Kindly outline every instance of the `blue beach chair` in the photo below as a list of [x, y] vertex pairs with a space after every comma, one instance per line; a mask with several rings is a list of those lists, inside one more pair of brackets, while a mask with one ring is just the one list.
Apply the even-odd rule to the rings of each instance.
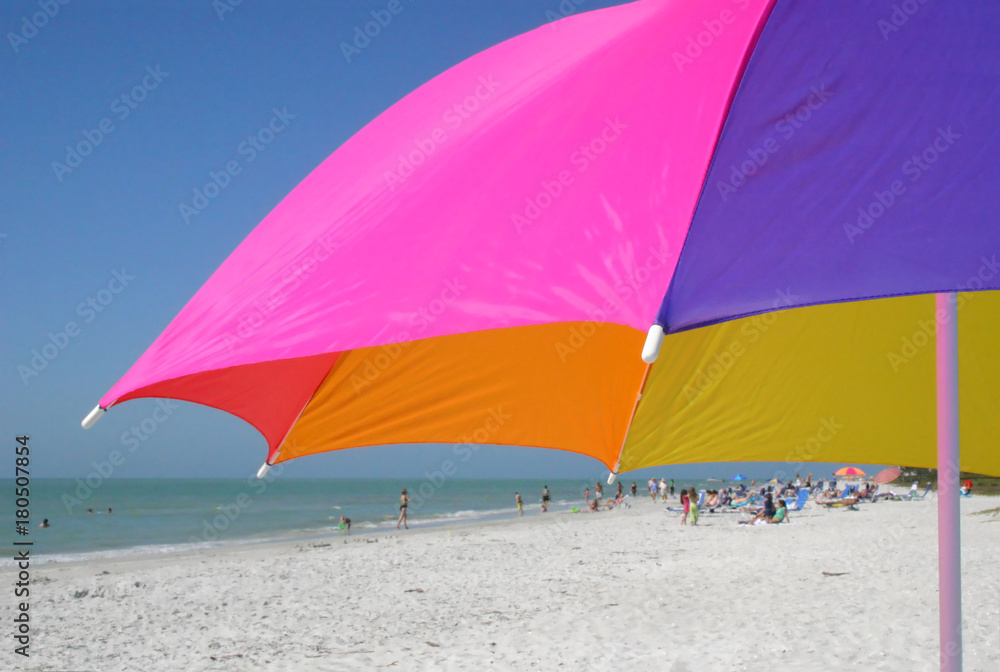
[[786, 505], [789, 511], [801, 511], [806, 505], [810, 491], [806, 488], [799, 488], [796, 499], [786, 498]]

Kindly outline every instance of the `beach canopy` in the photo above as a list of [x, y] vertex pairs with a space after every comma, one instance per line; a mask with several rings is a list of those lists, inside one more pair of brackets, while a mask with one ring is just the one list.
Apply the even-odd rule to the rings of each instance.
[[748, 478], [746, 476], [739, 474], [738, 474], [731, 478], [732, 481], [740, 481], [745, 480]]
[[[876, 462], [1000, 474], [1000, 420], [999, 293], [1000, 276], [997, 186], [1000, 182], [1000, 4], [994, 0], [910, 1], [643, 0], [562, 19], [476, 54], [410, 93], [357, 133], [303, 180], [246, 238], [84, 420], [87, 427], [112, 405], [140, 397], [170, 397], [219, 408], [249, 421], [268, 441], [267, 465], [330, 450], [393, 443], [457, 443], [452, 474], [485, 443], [536, 446], [588, 454], [616, 472], [680, 462], [780, 460], [794, 473], [808, 461]], [[961, 668], [957, 477], [939, 479], [942, 670]]]
[[863, 470], [855, 467], [844, 467], [834, 472], [834, 476], [855, 477], [862, 477], [867, 475]]
[[[958, 292], [962, 470], [1000, 474], [1000, 457], [991, 445], [998, 434], [1000, 294], [1000, 248], [995, 188], [1000, 180], [1000, 124], [995, 123], [1000, 77], [1000, 4], [986, 0], [903, 5], [889, 1], [644, 0], [556, 21], [479, 53], [418, 88], [373, 120], [304, 179], [244, 240], [123, 377], [103, 396], [87, 424], [116, 403], [143, 397], [179, 398], [225, 410], [253, 424], [266, 439], [268, 464], [326, 451], [393, 443], [464, 443], [463, 457], [484, 443], [546, 447], [587, 454], [615, 471], [680, 462], [781, 460], [792, 474], [809, 461], [856, 461], [935, 466], [935, 335], [942, 318], [931, 292]], [[638, 360], [649, 325], [667, 334], [655, 366]]]

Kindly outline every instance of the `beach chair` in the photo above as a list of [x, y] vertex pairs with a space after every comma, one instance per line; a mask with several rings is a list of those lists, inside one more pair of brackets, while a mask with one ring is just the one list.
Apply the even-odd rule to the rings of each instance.
[[815, 501], [817, 505], [823, 506], [827, 508], [849, 508], [853, 510], [858, 510], [856, 505], [860, 500], [852, 494], [850, 488], [846, 488], [840, 497], [831, 499], [820, 499], [818, 496]]
[[887, 501], [902, 501], [906, 496], [897, 494], [891, 490], [884, 492], [880, 492], [880, 486], [876, 491], [876, 493], [873, 497], [872, 501], [875, 502], [882, 500]]
[[841, 508], [854, 510], [858, 510], [857, 504], [861, 501], [854, 497], [850, 497], [848, 498], [842, 498], [835, 500], [820, 501], [819, 504], [828, 508]]
[[921, 500], [925, 498], [929, 492], [931, 487], [931, 483], [929, 481], [922, 495], [912, 491], [900, 496], [900, 499], [906, 501]]
[[751, 509], [756, 505], [759, 495], [755, 494], [750, 496], [750, 498], [745, 501], [737, 503], [730, 502], [717, 508], [721, 511], [733, 513], [742, 513]]
[[786, 499], [786, 505], [789, 511], [800, 511], [806, 507], [806, 503], [809, 495], [809, 490], [803, 487], [799, 490], [795, 499]]
[[881, 487], [879, 484], [876, 484], [874, 491], [870, 493], [869, 500], [871, 503], [875, 503], [879, 501], [879, 499], [883, 499], [887, 498], [888, 494], [880, 494], [879, 491]]

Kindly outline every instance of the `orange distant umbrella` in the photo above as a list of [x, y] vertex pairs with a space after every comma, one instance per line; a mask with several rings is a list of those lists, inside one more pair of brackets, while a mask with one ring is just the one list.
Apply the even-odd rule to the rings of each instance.
[[853, 467], [845, 467], [835, 472], [834, 475], [836, 476], [857, 477], [866, 476], [866, 473], [860, 469]]

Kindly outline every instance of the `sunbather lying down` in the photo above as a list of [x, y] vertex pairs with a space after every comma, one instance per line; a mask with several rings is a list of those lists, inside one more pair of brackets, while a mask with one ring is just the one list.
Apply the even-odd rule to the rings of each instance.
[[710, 513], [715, 513], [717, 509], [730, 505], [731, 500], [729, 495], [724, 489], [721, 493], [719, 490], [709, 491], [702, 509], [707, 509]]
[[856, 505], [859, 501], [858, 496], [847, 498], [841, 498], [825, 499], [817, 498], [816, 501], [817, 504], [829, 507], [847, 507]]

